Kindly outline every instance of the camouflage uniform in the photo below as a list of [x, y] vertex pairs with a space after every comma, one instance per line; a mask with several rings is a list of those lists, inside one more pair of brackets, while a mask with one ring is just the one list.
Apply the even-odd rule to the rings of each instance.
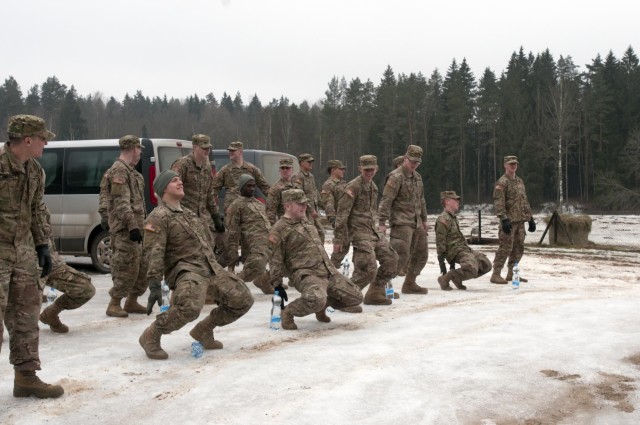
[[208, 285], [213, 284], [217, 306], [194, 329], [205, 326], [211, 333], [215, 326], [222, 326], [233, 322], [246, 313], [254, 303], [248, 287], [239, 278], [225, 270], [217, 263], [210, 248], [206, 232], [201, 220], [192, 211], [178, 207], [171, 207], [161, 201], [148, 217], [144, 226], [144, 254], [148, 264], [146, 279], [150, 282], [160, 282], [164, 277], [167, 284], [173, 291], [171, 306], [168, 310], [157, 315], [154, 323], [150, 327], [152, 333], [168, 334], [181, 328], [198, 317], [204, 305]]
[[[330, 176], [324, 183], [321, 188], [320, 196], [325, 210], [326, 215], [335, 229], [336, 214], [338, 202], [343, 194], [347, 184], [345, 180], [336, 179]], [[350, 242], [348, 239], [341, 252], [331, 254], [331, 261], [336, 268], [339, 268], [344, 258], [347, 254], [350, 248]], [[343, 167], [341, 161], [333, 160], [329, 162], [329, 169], [336, 167]]]
[[[406, 277], [405, 282], [415, 282], [415, 278], [419, 275], [426, 264], [428, 257], [427, 233], [422, 224], [427, 221], [427, 213], [422, 179], [420, 174], [414, 171], [410, 173], [403, 165], [390, 172], [384, 188], [378, 211], [380, 225], [385, 225], [388, 219], [391, 228], [390, 232], [391, 246], [399, 255], [398, 270], [406, 270]], [[406, 155], [412, 160], [421, 160], [422, 154], [422, 148], [410, 144]]]
[[[113, 285], [109, 292], [111, 298], [119, 300], [126, 297], [136, 298], [143, 294], [147, 289], [145, 264], [142, 260], [142, 244], [135, 241], [130, 240], [130, 231], [137, 229], [142, 229], [146, 213], [144, 201], [144, 180], [142, 175], [133, 167], [118, 158], [110, 168], [105, 172], [100, 185], [100, 202], [99, 213], [103, 219], [108, 218], [111, 252], [111, 265]], [[133, 139], [140, 141], [134, 136], [126, 136], [121, 139], [120, 147], [126, 149], [136, 145]]]
[[[358, 176], [347, 184], [343, 195], [338, 202], [338, 207], [334, 240], [334, 244], [347, 245], [349, 240], [353, 243], [353, 259], [354, 269], [352, 277], [353, 282], [361, 289], [371, 284], [364, 301], [369, 305], [369, 298], [384, 293], [384, 288], [389, 280], [395, 276], [398, 258], [383, 235], [376, 230], [376, 212], [378, 196], [378, 189], [374, 182], [365, 182], [362, 176]], [[360, 164], [362, 168], [372, 165], [377, 168], [376, 157], [372, 155], [361, 156]], [[377, 267], [376, 260], [381, 264]]]
[[[494, 206], [497, 217], [501, 220], [507, 218], [511, 221], [512, 230], [508, 235], [503, 230], [501, 225], [499, 229], [499, 247], [494, 258], [493, 265], [493, 273], [499, 275], [508, 257], [508, 262], [507, 266], [509, 271], [511, 271], [515, 262], [519, 262], [524, 253], [525, 225], [532, 217], [531, 207], [528, 201], [523, 180], [516, 176], [512, 179], [504, 175], [496, 182], [493, 194]], [[517, 164], [517, 157], [513, 156], [506, 156], [504, 162], [515, 161]]]
[[[437, 255], [439, 257], [443, 256], [450, 264], [457, 263], [462, 267], [447, 272], [444, 277], [448, 285], [448, 281], [451, 279], [458, 288], [463, 289], [462, 281], [471, 279], [482, 276], [491, 270], [491, 263], [484, 254], [473, 250], [469, 247], [460, 229], [456, 216], [444, 210], [436, 221], [435, 227]], [[454, 191], [453, 195], [457, 196]]]
[[[322, 225], [317, 217], [315, 218], [311, 216], [314, 211], [316, 214], [321, 206], [322, 208], [320, 196], [315, 181], [314, 175], [309, 172], [307, 173], [300, 171], [292, 177], [292, 181], [294, 188], [303, 190], [308, 201], [307, 216], [308, 220], [314, 224], [318, 232], [320, 239], [324, 245], [325, 235]], [[302, 154], [298, 156], [299, 162], [306, 161], [314, 161], [313, 157], [309, 154]]]
[[[356, 285], [337, 271], [331, 262], [321, 241], [314, 225], [305, 219], [295, 220], [283, 216], [272, 228], [269, 234], [272, 252], [270, 260], [271, 279], [274, 286], [278, 284], [284, 276], [290, 276], [289, 281], [302, 295], [287, 305], [285, 311], [292, 316], [301, 317], [314, 313], [323, 314], [324, 310], [327, 305], [337, 309], [348, 307], [358, 306], [362, 301], [362, 294]], [[285, 324], [285, 315], [283, 311], [283, 328]]]
[[293, 188], [293, 183], [282, 178], [281, 178], [271, 187], [268, 194], [268, 198], [266, 202], [266, 214], [271, 225], [274, 225], [278, 219], [284, 215], [284, 207], [282, 201], [282, 192]]

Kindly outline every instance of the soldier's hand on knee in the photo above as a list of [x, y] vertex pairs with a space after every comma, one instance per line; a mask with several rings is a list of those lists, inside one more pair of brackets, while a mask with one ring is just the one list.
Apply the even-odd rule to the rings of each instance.
[[52, 262], [51, 255], [49, 250], [48, 245], [44, 244], [45, 245], [37, 245], [36, 250], [38, 259], [38, 263], [42, 270], [40, 277], [44, 277], [48, 275], [51, 271], [52, 266]]
[[446, 274], [447, 272], [445, 261], [445, 257], [444, 255], [440, 255], [439, 254], [438, 259], [440, 270], [442, 275]]
[[455, 270], [455, 262], [449, 262], [450, 267], [449, 271], [450, 269], [450, 271]]
[[149, 287], [150, 293], [148, 298], [147, 311], [147, 315], [150, 315], [153, 309], [154, 302], [157, 302], [160, 307], [162, 304], [162, 299], [161, 282], [158, 280], [150, 280], [149, 283]]
[[129, 239], [132, 241], [139, 243], [141, 243], [143, 239], [142, 235], [139, 229], [137, 228], [135, 228], [129, 231]]
[[502, 229], [504, 233], [509, 234], [510, 234], [512, 229], [512, 225], [510, 219], [508, 218], [504, 218], [501, 223]]

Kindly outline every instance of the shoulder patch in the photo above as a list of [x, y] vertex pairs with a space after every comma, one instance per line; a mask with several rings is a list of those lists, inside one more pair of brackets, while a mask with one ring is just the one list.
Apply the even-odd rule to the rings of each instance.
[[351, 188], [347, 189], [343, 192], [351, 198], [355, 198], [355, 196], [352, 190], [350, 189]]
[[389, 177], [386, 182], [386, 186], [388, 186], [392, 188], [395, 188], [396, 184], [393, 178], [392, 179], [390, 175], [390, 179]]
[[268, 238], [271, 243], [275, 244], [279, 243], [279, 241], [278, 237], [274, 234], [270, 234]]
[[496, 184], [495, 189], [496, 190], [503, 190], [504, 188], [504, 186], [500, 184]]
[[114, 176], [112, 179], [112, 184], [125, 184], [126, 181], [125, 181], [124, 177], [118, 176]]
[[157, 227], [151, 223], [146, 223], [143, 228], [145, 229], [143, 230], [149, 231], [154, 233], [158, 233], [159, 231], [158, 227]]

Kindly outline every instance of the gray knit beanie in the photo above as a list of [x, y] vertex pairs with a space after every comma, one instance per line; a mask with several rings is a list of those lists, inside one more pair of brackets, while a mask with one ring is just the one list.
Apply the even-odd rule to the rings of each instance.
[[245, 184], [251, 180], [255, 180], [253, 176], [246, 174], [244, 174], [240, 176], [238, 182], [238, 190], [242, 190], [242, 189], [245, 185]]
[[163, 195], [166, 188], [172, 179], [177, 176], [179, 177], [179, 174], [172, 170], [169, 169], [162, 172], [154, 179], [153, 184], [154, 192], [158, 198], [162, 198]]

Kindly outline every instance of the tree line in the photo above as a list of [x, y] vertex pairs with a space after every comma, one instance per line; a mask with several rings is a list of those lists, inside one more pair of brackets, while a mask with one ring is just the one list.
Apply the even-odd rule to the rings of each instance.
[[145, 96], [141, 91], [125, 95], [122, 101], [98, 93], [82, 96], [53, 76], [23, 92], [18, 82], [10, 75], [0, 87], [0, 121], [6, 125], [9, 116], [19, 113], [36, 114], [44, 118], [60, 140], [118, 138], [125, 134], [153, 137], [190, 139], [192, 133], [205, 133], [212, 137], [215, 148], [225, 148], [231, 140], [242, 140], [247, 148], [283, 151], [295, 154], [310, 152], [316, 159], [316, 177], [322, 182], [327, 159], [341, 159], [348, 167], [348, 176], [356, 176], [359, 155], [377, 154], [380, 169], [375, 181], [380, 185], [391, 168], [392, 158], [403, 154], [410, 143], [424, 148], [424, 161], [419, 170], [424, 178], [427, 202], [430, 209], [439, 209], [439, 191], [456, 190], [466, 203], [491, 203], [494, 182], [501, 176], [503, 155], [517, 155], [520, 160], [519, 175], [524, 178], [532, 205], [577, 203], [600, 210], [640, 210], [640, 67], [638, 57], [630, 45], [619, 60], [611, 51], [603, 58], [598, 54], [582, 72], [569, 56], [555, 58], [548, 49], [535, 55], [521, 48], [510, 57], [505, 70], [499, 75], [487, 67], [477, 80], [464, 58], [460, 63], [454, 58], [444, 76], [437, 68], [427, 77], [421, 72], [396, 75], [389, 65], [378, 82], [332, 77], [323, 98], [315, 104], [291, 102], [283, 96], [264, 105], [256, 94], [246, 105], [239, 92], [232, 96], [224, 92], [220, 100], [211, 92], [202, 97], [195, 94], [184, 99]]

